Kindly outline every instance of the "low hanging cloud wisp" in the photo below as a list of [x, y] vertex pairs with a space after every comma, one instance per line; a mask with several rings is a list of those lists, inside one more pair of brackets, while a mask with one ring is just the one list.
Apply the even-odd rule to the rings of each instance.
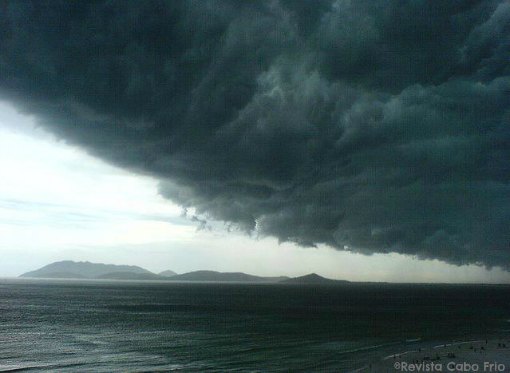
[[366, 253], [394, 252], [444, 260], [455, 264], [474, 263], [510, 267], [510, 6], [508, 1], [277, 1], [208, 1], [2, 2], [0, 25], [0, 98], [37, 117], [47, 130], [113, 164], [159, 178], [161, 194], [206, 216], [305, 246], [320, 244]]

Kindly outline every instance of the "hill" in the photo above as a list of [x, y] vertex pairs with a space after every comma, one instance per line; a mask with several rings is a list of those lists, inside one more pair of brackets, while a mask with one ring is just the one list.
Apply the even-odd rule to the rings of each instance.
[[159, 276], [170, 277], [177, 275], [177, 273], [171, 270], [166, 270], [161, 272], [160, 271]]
[[85, 262], [76, 262], [67, 260], [49, 264], [37, 270], [24, 273], [19, 277], [36, 278], [50, 278], [99, 279], [126, 280], [140, 281], [149, 280], [181, 282], [224, 282], [257, 283], [305, 284], [348, 284], [349, 281], [327, 279], [314, 273], [299, 277], [293, 278], [289, 278], [284, 276], [276, 277], [265, 277], [252, 275], [240, 272], [221, 272], [206, 270], [195, 271], [177, 275], [174, 271], [168, 270], [156, 274], [138, 266], [119, 265]]
[[50, 271], [42, 274], [38, 276], [37, 274], [33, 275], [29, 272], [20, 276], [20, 277], [41, 278], [45, 278], [66, 279], [85, 279], [86, 277], [76, 273], [61, 271]]
[[288, 279], [287, 277], [263, 277], [251, 275], [245, 273], [239, 272], [221, 272], [201, 270], [187, 273], [170, 277], [168, 280], [171, 281], [192, 281], [215, 282], [249, 282], [268, 283], [279, 282], [283, 280]]
[[110, 273], [119, 272], [138, 274], [152, 274], [152, 272], [137, 266], [117, 265], [85, 262], [63, 261], [59, 261], [47, 265], [37, 270], [28, 272], [21, 275], [20, 277], [41, 278], [97, 278]]
[[122, 272], [111, 272], [95, 277], [98, 279], [126, 280], [154, 280], [163, 281], [167, 280], [167, 277], [162, 276], [152, 273], [144, 273]]
[[285, 284], [341, 284], [347, 284], [351, 282], [344, 280], [336, 280], [325, 278], [321, 276], [314, 273], [298, 277], [287, 279], [280, 282], [280, 283]]

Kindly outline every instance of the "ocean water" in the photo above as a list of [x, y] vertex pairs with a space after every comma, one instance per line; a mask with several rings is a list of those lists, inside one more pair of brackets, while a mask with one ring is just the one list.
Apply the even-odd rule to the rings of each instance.
[[423, 344], [477, 338], [508, 336], [510, 331], [510, 286], [353, 284], [349, 285], [321, 286], [183, 283], [136, 283], [132, 282], [0, 280], [0, 371], [43, 371], [74, 372], [79, 371], [102, 372], [126, 371], [243, 372], [349, 372], [392, 352]]

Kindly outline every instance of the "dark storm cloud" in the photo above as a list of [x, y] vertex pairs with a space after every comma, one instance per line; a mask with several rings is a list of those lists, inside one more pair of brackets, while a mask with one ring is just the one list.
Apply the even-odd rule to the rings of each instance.
[[37, 116], [46, 128], [114, 164], [160, 178], [160, 193], [187, 208], [192, 207], [202, 215], [232, 223], [250, 231], [305, 245], [324, 244], [366, 253], [396, 252], [459, 263], [510, 266], [510, 3], [506, 1], [322, 1], [54, 2], [1, 2], [0, 33], [0, 97]]

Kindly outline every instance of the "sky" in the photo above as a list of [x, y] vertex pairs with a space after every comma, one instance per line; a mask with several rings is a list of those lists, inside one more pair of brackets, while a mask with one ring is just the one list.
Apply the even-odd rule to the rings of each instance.
[[[425, 2], [324, 0], [237, 2], [239, 1], [190, 1], [2, 2], [0, 26], [0, 99], [5, 107], [2, 122], [2, 195], [2, 249], [12, 270], [43, 258], [78, 258], [131, 263], [136, 257], [154, 270], [162, 263], [177, 271], [216, 266], [221, 270], [243, 270], [256, 274], [301, 274], [312, 271], [338, 278], [381, 280], [385, 278], [436, 281], [504, 281], [510, 264], [510, 2], [501, 0]], [[488, 273], [482, 268], [503, 268]]]
[[0, 185], [0, 277], [13, 277], [55, 261], [68, 260], [138, 265], [155, 272], [171, 269], [180, 273], [203, 269], [223, 271], [243, 271], [254, 274], [298, 276], [314, 272], [333, 278], [357, 281], [461, 282], [510, 282], [510, 274], [500, 268], [489, 271], [479, 266], [456, 266], [433, 260], [418, 260], [408, 256], [391, 254], [369, 256], [336, 250], [323, 245], [317, 248], [303, 248], [291, 243], [280, 243], [274, 238], [263, 238], [230, 229], [220, 222], [208, 222], [206, 229], [181, 207], [162, 197], [158, 192], [157, 180], [112, 166], [57, 138], [38, 126], [35, 118], [18, 112], [9, 103], [0, 103], [0, 168], [3, 176]]

